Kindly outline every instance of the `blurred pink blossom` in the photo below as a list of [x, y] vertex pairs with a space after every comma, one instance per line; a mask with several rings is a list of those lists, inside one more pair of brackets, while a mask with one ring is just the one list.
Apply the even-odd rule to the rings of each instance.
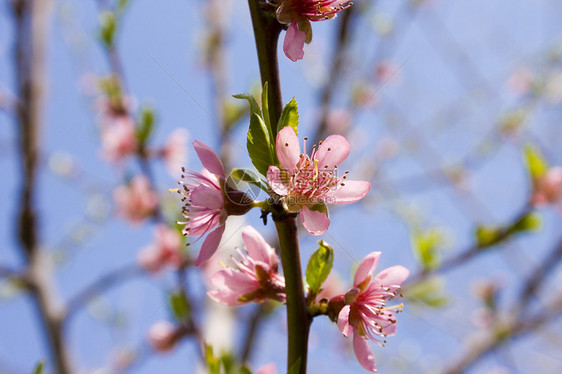
[[160, 152], [160, 154], [170, 174], [175, 177], [181, 172], [181, 167], [187, 163], [187, 146], [189, 138], [189, 132], [185, 129], [180, 128], [173, 130]]
[[557, 166], [549, 169], [546, 174], [536, 180], [535, 183], [534, 193], [532, 199], [532, 203], [536, 206], [551, 204], [559, 204], [562, 208], [562, 167]]
[[339, 312], [337, 322], [338, 327], [346, 338], [353, 334], [353, 345], [356, 358], [363, 368], [372, 372], [376, 372], [375, 359], [367, 340], [371, 340], [381, 345], [385, 343], [378, 338], [394, 335], [396, 331], [397, 319], [392, 309], [403, 307], [401, 305], [394, 307], [386, 307], [386, 303], [396, 296], [401, 285], [409, 275], [409, 270], [399, 265], [388, 268], [373, 277], [372, 275], [377, 267], [381, 252], [372, 252], [363, 259], [358, 268], [354, 278], [354, 288], [344, 295], [345, 306]]
[[118, 163], [128, 156], [135, 153], [138, 149], [134, 120], [127, 116], [118, 116], [109, 121], [103, 123], [101, 130], [102, 156], [108, 161]]
[[171, 323], [167, 321], [159, 321], [150, 327], [147, 338], [148, 342], [153, 349], [158, 352], [163, 352], [170, 351], [175, 345], [179, 337], [178, 331], [176, 326]]
[[280, 301], [285, 301], [285, 282], [283, 277], [278, 274], [278, 265], [279, 261], [275, 251], [253, 227], [247, 225], [242, 232], [242, 238], [244, 242], [247, 255], [238, 250], [241, 260], [234, 260], [237, 269], [227, 267], [219, 271], [212, 276], [211, 281], [217, 289], [207, 293], [209, 297], [217, 302], [231, 306], [245, 304], [251, 302], [262, 302], [268, 298]]
[[509, 77], [506, 84], [508, 89], [514, 94], [518, 96], [524, 96], [530, 92], [532, 88], [534, 83], [535, 77], [533, 73], [530, 69], [526, 68], [519, 68]]
[[116, 188], [113, 193], [113, 197], [116, 205], [117, 211], [119, 215], [133, 223], [138, 223], [154, 214], [158, 204], [158, 195], [151, 188], [149, 180], [144, 176], [136, 176], [130, 181], [129, 185], [123, 185]]
[[342, 177], [338, 177], [337, 172], [338, 165], [347, 158], [350, 150], [349, 142], [342, 135], [331, 135], [321, 142], [317, 150], [315, 145], [310, 156], [306, 155], [306, 137], [303, 153], [301, 153], [299, 141], [293, 127], [287, 126], [278, 133], [276, 141], [277, 155], [283, 170], [276, 166], [270, 166], [267, 175], [267, 180], [273, 191], [281, 197], [281, 201], [286, 211], [294, 213], [300, 212], [300, 217], [305, 228], [313, 235], [321, 235], [328, 229], [330, 221], [327, 214], [326, 203], [339, 204], [346, 204], [355, 202], [363, 198], [368, 192], [370, 188], [370, 182], [347, 180], [347, 171]]
[[270, 363], [264, 366], [263, 366], [256, 371], [256, 374], [276, 374], [276, 368], [274, 363]]
[[351, 6], [353, 4], [348, 0], [326, 0], [322, 1], [314, 0], [284, 0], [276, 11], [277, 21], [288, 26], [283, 45], [283, 49], [287, 57], [293, 61], [297, 61], [303, 58], [304, 54], [304, 43], [310, 43], [312, 37], [312, 27], [309, 21], [320, 21], [334, 18], [338, 12]]
[[375, 75], [378, 81], [383, 83], [387, 83], [392, 80], [396, 81], [400, 79], [399, 72], [400, 68], [392, 61], [388, 60], [384, 60], [380, 62], [375, 66]]
[[147, 271], [154, 273], [159, 272], [163, 267], [168, 266], [172, 267], [176, 269], [180, 268], [183, 262], [184, 258], [181, 252], [181, 248], [182, 242], [179, 233], [175, 230], [163, 224], [160, 224], [156, 226], [154, 233], [154, 242], [143, 249], [140, 252], [137, 259], [139, 265]]

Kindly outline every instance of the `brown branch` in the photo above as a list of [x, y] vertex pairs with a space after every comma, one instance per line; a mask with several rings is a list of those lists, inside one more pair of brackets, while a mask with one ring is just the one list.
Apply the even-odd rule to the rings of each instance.
[[49, 348], [56, 371], [60, 374], [72, 374], [70, 358], [66, 348], [63, 327], [64, 305], [57, 300], [53, 277], [44, 255], [40, 250], [37, 214], [35, 203], [36, 181], [40, 148], [40, 133], [42, 110], [45, 93], [46, 49], [49, 34], [51, 1], [16, 0], [12, 4], [15, 21], [15, 57], [14, 64], [16, 72], [17, 94], [20, 100], [17, 110], [18, 129], [22, 176], [21, 192], [19, 205], [17, 234], [22, 254], [26, 261], [30, 291], [45, 329]]
[[252, 350], [259, 332], [259, 327], [261, 323], [265, 317], [267, 312], [267, 305], [264, 303], [258, 305], [250, 317], [247, 325], [247, 329], [245, 334], [241, 352], [240, 356], [240, 360], [243, 364], [247, 362], [251, 359]]
[[511, 239], [515, 233], [514, 229], [526, 217], [531, 213], [533, 209], [531, 205], [526, 205], [524, 209], [512, 220], [510, 224], [504, 227], [497, 235], [492, 243], [475, 243], [466, 249], [459, 252], [455, 255], [443, 261], [439, 267], [431, 269], [424, 269], [410, 277], [407, 285], [409, 286], [420, 283], [427, 279], [429, 276], [434, 275], [452, 270], [463, 264], [494, 246], [499, 245]]
[[332, 98], [337, 87], [342, 77], [342, 70], [346, 64], [347, 54], [349, 47], [349, 42], [351, 38], [351, 29], [355, 16], [358, 11], [357, 6], [352, 6], [341, 14], [337, 36], [336, 43], [331, 61], [332, 61], [328, 80], [320, 95], [321, 99], [321, 117], [316, 129], [313, 139], [316, 145], [327, 134], [328, 118], [331, 106]]
[[99, 295], [117, 285], [119, 285], [128, 280], [134, 279], [146, 273], [135, 264], [130, 264], [123, 267], [118, 268], [106, 274], [98, 279], [93, 283], [78, 293], [68, 301], [66, 320], [70, 319], [76, 313]]
[[517, 318], [512, 318], [507, 321], [500, 321], [490, 328], [491, 333], [478, 339], [475, 339], [464, 355], [459, 358], [444, 370], [444, 374], [455, 374], [462, 373], [485, 356], [514, 339], [535, 331], [558, 317], [562, 314], [562, 295], [558, 295], [550, 304], [541, 309], [541, 313], [529, 318], [520, 316]]

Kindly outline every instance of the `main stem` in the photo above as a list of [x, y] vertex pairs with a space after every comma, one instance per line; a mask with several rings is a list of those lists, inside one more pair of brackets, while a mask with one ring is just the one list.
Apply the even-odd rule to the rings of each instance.
[[[294, 369], [296, 364], [299, 369], [295, 372], [306, 374], [308, 339], [310, 326], [312, 319], [307, 310], [304, 294], [298, 237], [296, 215], [284, 212], [279, 206], [273, 216], [278, 234], [283, 269], [286, 285], [286, 300], [288, 327], [288, 370]], [[278, 40], [282, 27], [277, 21], [272, 11], [261, 7], [259, 0], [249, 0], [250, 11], [253, 25], [262, 84], [268, 83], [269, 114], [273, 135], [277, 136], [277, 124], [283, 108], [279, 75], [278, 71], [277, 48]]]
[[261, 8], [259, 0], [248, 0], [254, 32], [257, 50], [262, 87], [268, 81], [268, 91], [269, 113], [272, 126], [272, 133], [275, 138], [277, 134], [277, 124], [283, 108], [280, 80], [278, 70], [277, 48], [279, 35], [283, 27], [279, 24], [271, 11], [265, 11]]
[[274, 215], [274, 219], [278, 235], [281, 252], [281, 258], [286, 286], [286, 299], [288, 330], [288, 370], [293, 368], [296, 365], [300, 366], [299, 374], [306, 374], [307, 358], [308, 338], [310, 326], [312, 319], [308, 313], [304, 296], [297, 227], [296, 216], [283, 214], [279, 217]]

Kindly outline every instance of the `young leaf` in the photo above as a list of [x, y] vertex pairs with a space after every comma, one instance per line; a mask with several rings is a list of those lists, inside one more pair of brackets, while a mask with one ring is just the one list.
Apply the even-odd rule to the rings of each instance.
[[208, 373], [213, 374], [220, 374], [220, 362], [218, 358], [213, 354], [213, 349], [211, 345], [209, 345], [205, 344], [205, 360], [207, 364], [208, 369]]
[[273, 152], [270, 141], [269, 133], [263, 120], [258, 114], [254, 113], [251, 118], [250, 123], [250, 127], [247, 136], [247, 146], [248, 152], [253, 164], [261, 174], [266, 175], [269, 167], [274, 164], [273, 156]]
[[182, 292], [171, 292], [169, 296], [169, 305], [172, 312], [175, 318], [179, 322], [184, 322], [189, 315], [191, 308]]
[[299, 118], [298, 109], [298, 105], [294, 97], [284, 108], [280, 117], [277, 128], [278, 133], [282, 129], [287, 126], [291, 126], [294, 130], [298, 136], [298, 126]]
[[246, 99], [250, 106], [250, 124], [247, 136], [247, 148], [253, 164], [261, 174], [266, 175], [269, 166], [274, 164], [273, 148], [271, 139], [272, 135], [270, 130], [265, 123], [259, 106], [253, 96], [246, 94], [233, 95], [235, 98]]
[[42, 361], [40, 361], [36, 366], [33, 372], [33, 374], [42, 374], [43, 372], [44, 362]]
[[432, 269], [438, 267], [440, 263], [439, 248], [442, 244], [443, 240], [443, 236], [441, 231], [437, 229], [432, 229], [425, 232], [417, 231], [414, 232], [412, 238], [412, 242], [415, 255], [422, 266], [427, 269]]
[[312, 254], [307, 266], [306, 273], [306, 280], [310, 288], [310, 292], [314, 294], [318, 294], [324, 282], [328, 276], [332, 268], [334, 259], [334, 252], [332, 247], [322, 240], [317, 243], [321, 246]]
[[410, 301], [421, 303], [433, 308], [438, 308], [447, 304], [448, 300], [444, 290], [445, 286], [443, 279], [436, 277], [432, 277], [422, 282], [406, 288], [403, 291], [404, 297]]
[[155, 120], [155, 115], [153, 110], [150, 106], [146, 106], [142, 108], [139, 121], [139, 125], [136, 132], [138, 142], [143, 145], [147, 142], [153, 132]]
[[547, 172], [548, 168], [548, 164], [538, 149], [537, 149], [531, 145], [526, 145], [524, 148], [524, 158], [530, 175], [533, 180], [535, 180], [543, 176]]
[[100, 17], [100, 25], [99, 36], [106, 48], [111, 49], [114, 47], [117, 28], [117, 19], [114, 13], [110, 12], [103, 12]]
[[529, 213], [520, 219], [513, 227], [513, 232], [517, 233], [521, 233], [533, 231], [537, 231], [541, 227], [542, 223], [540, 216], [536, 213]]
[[[264, 121], [265, 124], [268, 129], [273, 129], [271, 128], [269, 112], [268, 95], [268, 82], [265, 82], [262, 92], [262, 114]], [[270, 137], [272, 138], [272, 134], [270, 131]], [[270, 139], [274, 143], [275, 139]], [[273, 144], [271, 145], [274, 146]]]

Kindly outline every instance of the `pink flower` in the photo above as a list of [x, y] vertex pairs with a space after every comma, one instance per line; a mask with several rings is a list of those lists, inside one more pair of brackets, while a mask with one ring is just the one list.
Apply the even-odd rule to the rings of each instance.
[[533, 204], [536, 206], [551, 204], [562, 204], [562, 167], [552, 167], [546, 172], [547, 173], [535, 181], [535, 190], [532, 199]]
[[299, 141], [292, 127], [287, 126], [278, 133], [276, 141], [277, 155], [283, 169], [270, 165], [267, 175], [268, 182], [273, 191], [281, 197], [281, 202], [286, 210], [293, 213], [300, 212], [300, 216], [305, 228], [313, 235], [321, 235], [328, 229], [330, 221], [327, 214], [325, 203], [342, 204], [353, 203], [363, 198], [368, 192], [370, 188], [370, 182], [346, 180], [348, 171], [341, 177], [337, 176], [337, 167], [349, 155], [350, 147], [348, 141], [341, 135], [332, 135], [326, 138], [324, 142], [320, 142], [318, 149], [314, 146], [311, 156], [306, 155], [306, 141], [302, 154], [300, 148]]
[[232, 306], [244, 304], [251, 302], [262, 302], [268, 298], [280, 301], [285, 301], [285, 282], [283, 277], [278, 274], [278, 258], [275, 251], [253, 227], [247, 225], [242, 232], [242, 238], [244, 242], [247, 255], [238, 250], [241, 260], [234, 260], [237, 269], [231, 268], [225, 268], [212, 275], [211, 282], [218, 289], [207, 293], [210, 298], [220, 303]]
[[349, 0], [284, 0], [278, 8], [276, 14], [278, 21], [283, 24], [289, 25], [285, 36], [283, 48], [287, 57], [294, 61], [302, 59], [304, 55], [304, 43], [310, 43], [312, 36], [312, 29], [310, 21], [321, 21], [335, 17], [338, 12], [352, 5]]
[[134, 120], [127, 116], [117, 116], [103, 124], [101, 131], [102, 155], [105, 159], [111, 162], [118, 163], [128, 156], [135, 153], [138, 149]]
[[165, 352], [171, 350], [175, 346], [180, 336], [177, 327], [171, 323], [167, 321], [160, 321], [151, 326], [148, 332], [148, 342], [153, 349], [158, 352]]
[[372, 252], [363, 259], [354, 277], [354, 288], [344, 295], [345, 304], [338, 314], [337, 325], [345, 337], [349, 337], [353, 332], [353, 345], [356, 357], [362, 367], [371, 372], [376, 372], [375, 359], [368, 343], [369, 339], [381, 345], [385, 343], [377, 338], [395, 335], [397, 322], [395, 314], [392, 310], [397, 307], [386, 307], [386, 302], [393, 299], [396, 295], [401, 285], [409, 275], [409, 271], [400, 265], [387, 268], [372, 278], [371, 274], [376, 269], [381, 252]]
[[246, 195], [241, 192], [231, 189], [225, 185], [225, 172], [223, 164], [217, 154], [207, 145], [198, 141], [193, 141], [193, 146], [204, 168], [201, 173], [183, 170], [186, 174], [181, 176], [186, 180], [178, 182], [184, 187], [177, 192], [183, 195], [184, 206], [182, 214], [188, 219], [177, 224], [184, 224], [183, 234], [187, 236], [202, 236], [209, 233], [203, 243], [195, 266], [199, 266], [209, 259], [216, 251], [219, 245], [225, 229], [224, 223], [229, 215], [242, 215], [251, 209], [253, 201]]
[[177, 231], [163, 224], [160, 224], [156, 226], [154, 234], [154, 242], [145, 248], [140, 252], [137, 260], [140, 266], [146, 270], [153, 273], [157, 273], [164, 267], [168, 265], [177, 269], [181, 267], [184, 259], [181, 252], [181, 241], [180, 236]]
[[181, 169], [181, 166], [185, 164], [187, 160], [187, 145], [189, 137], [189, 133], [186, 129], [178, 128], [173, 131], [169, 136], [163, 148], [161, 149], [160, 154], [170, 174], [176, 177]]
[[117, 213], [126, 219], [134, 223], [138, 223], [150, 216], [154, 214], [158, 204], [158, 196], [151, 188], [149, 180], [144, 176], [136, 176], [131, 181], [129, 185], [117, 187], [112, 194], [117, 207]]
[[257, 370], [256, 374], [276, 374], [276, 368], [274, 363], [271, 363], [264, 366]]

